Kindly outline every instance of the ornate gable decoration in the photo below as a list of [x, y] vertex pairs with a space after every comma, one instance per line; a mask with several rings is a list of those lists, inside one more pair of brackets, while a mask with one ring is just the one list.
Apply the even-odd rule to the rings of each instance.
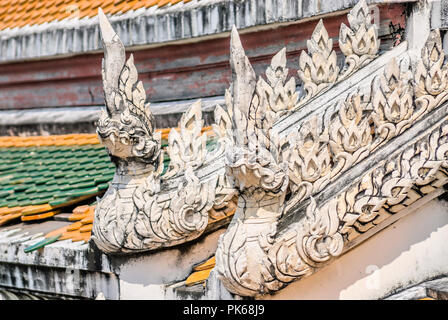
[[[231, 53], [233, 77], [226, 106], [235, 131], [247, 128], [245, 139], [229, 139], [226, 164], [228, 173], [234, 180], [239, 195], [237, 212], [226, 233], [221, 236], [216, 254], [216, 267], [219, 277], [229, 291], [242, 296], [254, 296], [271, 293], [284, 287], [289, 283], [309, 275], [359, 242], [363, 235], [426, 195], [438, 194], [435, 190], [448, 182], [448, 123], [446, 119], [447, 75], [438, 29], [432, 32], [421, 54], [421, 59], [413, 63], [401, 46], [393, 49], [388, 58], [376, 59], [368, 74], [359, 69], [368, 65], [377, 57], [379, 41], [364, 1], [360, 1], [349, 14], [350, 28], [342, 24], [339, 41], [347, 65], [341, 70], [337, 69], [336, 57], [322, 21], [318, 23], [308, 45], [308, 53], [301, 52], [299, 75], [303, 83], [304, 95], [298, 98], [295, 91], [282, 90], [287, 94], [277, 103], [265, 98], [267, 84], [261, 79], [257, 81], [239, 40], [236, 28], [232, 30]], [[332, 92], [333, 84], [356, 76], [361, 86]], [[268, 70], [277, 69], [282, 76], [286, 63], [283, 49], [274, 57]], [[291, 83], [284, 77], [279, 77], [275, 85]], [[298, 101], [292, 107], [282, 101]], [[277, 111], [288, 111], [286, 116]], [[366, 89], [366, 83], [372, 83], [371, 87]]]
[[[125, 63], [125, 53], [123, 44], [100, 9], [99, 16], [105, 54], [103, 61], [103, 82], [106, 106], [98, 122], [97, 132], [102, 142], [106, 146], [117, 169], [111, 185], [102, 199], [98, 200], [92, 237], [98, 247], [105, 252], [112, 253], [138, 252], [176, 245], [199, 237], [205, 230], [209, 221], [209, 215], [218, 215], [217, 211], [226, 209], [231, 203], [234, 190], [224, 175], [223, 168], [213, 162], [223, 154], [223, 148], [208, 153], [206, 147], [206, 135], [201, 133], [203, 124], [200, 100], [191, 105], [180, 121], [180, 134], [174, 129], [170, 131], [168, 142], [168, 152], [171, 160], [168, 172], [162, 176], [163, 166], [163, 152], [161, 146], [161, 135], [154, 132], [154, 121], [150, 109], [145, 105], [146, 95], [142, 83], [138, 78], [132, 54]], [[220, 137], [225, 129], [226, 123], [217, 112], [216, 136]], [[215, 165], [209, 178], [200, 178], [205, 174], [196, 170]]]
[[202, 124], [200, 102], [193, 104], [180, 121], [181, 134], [174, 130], [170, 133], [168, 150], [171, 161], [167, 173], [162, 176], [160, 136], [155, 135], [151, 113], [144, 104], [145, 96], [131, 57], [125, 64], [123, 46], [100, 11], [100, 18], [106, 52], [103, 68], [106, 109], [98, 125], [98, 132], [118, 168], [112, 185], [97, 206], [93, 233], [95, 242], [104, 252], [134, 252], [171, 246], [197, 238], [204, 232], [209, 218], [218, 211], [233, 205], [232, 198], [238, 198], [236, 213], [225, 234], [220, 237], [216, 254], [216, 271], [229, 291], [242, 296], [255, 296], [274, 292], [294, 281], [310, 275], [375, 232], [416, 201], [434, 197], [448, 180], [448, 122], [447, 118], [448, 76], [439, 30], [432, 31], [417, 61], [412, 60], [405, 42], [378, 56], [379, 40], [365, 1], [361, 0], [348, 14], [349, 26], [341, 24], [339, 46], [345, 58], [344, 66], [339, 68], [331, 40], [322, 21], [318, 23], [299, 60], [299, 76], [303, 93], [296, 91], [296, 79], [287, 77], [285, 48], [275, 55], [263, 76], [257, 77], [243, 49], [236, 29], [232, 28], [230, 55], [232, 82], [225, 95], [226, 106], [216, 106], [214, 130], [218, 143], [212, 152], [205, 148], [206, 138], [201, 133]]

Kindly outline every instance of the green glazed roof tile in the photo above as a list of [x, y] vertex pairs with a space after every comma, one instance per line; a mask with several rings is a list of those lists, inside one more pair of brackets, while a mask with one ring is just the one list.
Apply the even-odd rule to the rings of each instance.
[[110, 162], [108, 154], [104, 146], [91, 145], [78, 146], [53, 146], [0, 148], [0, 207], [8, 206], [8, 207], [40, 204], [61, 205], [78, 197], [97, 194], [99, 190], [107, 190], [107, 183], [112, 179], [113, 175], [105, 175], [105, 170], [114, 172], [114, 165]]
[[37, 205], [46, 204], [53, 200], [53, 197], [45, 197], [47, 198], [33, 200], [29, 202], [29, 205]]
[[68, 202], [74, 198], [72, 197], [64, 197], [62, 198], [56, 198], [48, 202], [51, 206], [54, 206], [61, 205]]
[[101, 183], [103, 184], [99, 184], [98, 187], [99, 190], [105, 190], [109, 187], [109, 183]]
[[106, 176], [96, 177], [94, 181], [97, 183], [102, 183], [107, 182], [112, 180], [113, 176], [108, 176], [104, 175]]
[[[8, 206], [8, 207], [43, 204], [48, 203], [53, 206], [61, 205], [79, 197], [93, 195], [106, 190], [115, 173], [115, 166], [110, 160], [107, 150], [102, 144], [89, 145], [16, 147], [0, 147], [0, 207]], [[165, 152], [164, 161], [164, 173], [167, 169], [170, 159]], [[210, 140], [207, 144], [207, 149], [211, 150], [216, 145], [216, 141]]]

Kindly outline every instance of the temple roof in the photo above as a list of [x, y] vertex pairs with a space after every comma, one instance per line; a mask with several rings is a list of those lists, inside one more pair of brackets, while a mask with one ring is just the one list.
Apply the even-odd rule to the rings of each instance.
[[[101, 51], [101, 42], [99, 33], [97, 13], [99, 6], [111, 18], [111, 22], [118, 31], [125, 46], [139, 46], [152, 45], [207, 36], [215, 36], [229, 32], [232, 25], [240, 29], [286, 23], [337, 12], [344, 12], [356, 4], [358, 0], [336, 0], [332, 1], [310, 0], [304, 1], [274, 0], [267, 3], [263, 0], [248, 1], [230, 0], [194, 0], [184, 1], [174, 0], [120, 1], [105, 0], [99, 1], [83, 1], [78, 4], [74, 1], [70, 0], [58, 5], [63, 0], [49, 0], [45, 1], [19, 1], [15, 2], [1, 1], [0, 9], [3, 14], [0, 18], [0, 61], [4, 62], [70, 54]], [[373, 0], [367, 2], [379, 4], [404, 3], [399, 0]], [[415, 0], [409, 0], [405, 2], [415, 2]]]
[[[89, 241], [91, 234], [96, 197], [101, 197], [109, 186], [115, 172], [115, 168], [108, 155], [106, 150], [99, 140], [96, 134], [70, 134], [66, 135], [38, 136], [21, 137], [17, 136], [0, 136], [0, 230], [6, 230], [15, 225], [20, 222], [26, 223], [56, 219], [58, 221], [72, 222], [46, 231], [42, 228], [44, 239], [25, 249], [32, 251], [59, 240]], [[234, 207], [224, 211], [211, 210], [209, 214], [209, 221], [208, 230], [212, 230], [229, 221], [234, 212]], [[209, 148], [213, 148], [214, 142], [211, 127], [204, 127], [202, 131], [210, 137], [207, 144]], [[170, 128], [156, 130], [161, 132], [162, 142], [162, 147], [166, 147]], [[167, 169], [170, 159], [165, 152], [164, 163], [164, 172]], [[4, 224], [7, 229], [1, 228]]]
[[[341, 24], [338, 43], [343, 63], [339, 59], [323, 20], [319, 21], [299, 58], [299, 85], [288, 73], [286, 47], [276, 53], [266, 71], [267, 82], [255, 72], [245, 52], [236, 28], [232, 30], [230, 57], [232, 72], [232, 84], [226, 94], [226, 107], [215, 107], [214, 135], [203, 123], [201, 101], [192, 104], [179, 122], [180, 129], [159, 129], [161, 135], [154, 133], [155, 121], [145, 103], [146, 95], [131, 54], [127, 62], [123, 44], [104, 15], [99, 11], [106, 57], [103, 63], [103, 84], [107, 108], [98, 121], [97, 133], [108, 149], [107, 153], [95, 135], [85, 134], [42, 137], [0, 137], [0, 225], [7, 224], [6, 229], [0, 228], [0, 247], [6, 262], [30, 261], [38, 249], [66, 248], [59, 241], [91, 243], [78, 249], [82, 268], [109, 273], [111, 269], [100, 261], [96, 248], [109, 255], [171, 248], [185, 254], [191, 247], [172, 248], [186, 243], [197, 245], [196, 239], [227, 224], [239, 206], [236, 217], [219, 238], [216, 252], [209, 249], [182, 271], [173, 286], [202, 287], [218, 278], [231, 294], [258, 298], [279, 291], [291, 283], [311, 275], [400, 219], [443, 194], [448, 183], [448, 122], [446, 115], [448, 104], [448, 73], [439, 29], [431, 31], [421, 53], [413, 46], [413, 37], [398, 41], [388, 50], [380, 51], [380, 39], [366, 2], [362, 0], [348, 14], [349, 26]], [[26, 231], [11, 225], [19, 221]], [[108, 153], [119, 169], [115, 172]]]
[[0, 225], [19, 218], [23, 221], [28, 221], [48, 218], [60, 212], [61, 208], [69, 206], [102, 193], [108, 188], [108, 182], [113, 178], [114, 168], [104, 147], [100, 145], [95, 135], [81, 134], [41, 137], [0, 137], [0, 157], [1, 161], [0, 172]]
[[76, 17], [80, 19], [88, 17], [93, 17], [97, 15], [98, 8], [101, 7], [106, 14], [113, 14], [124, 13], [133, 10], [137, 10], [142, 8], [161, 7], [168, 5], [173, 5], [180, 2], [186, 3], [192, 0], [98, 0], [94, 1], [58, 0], [43, 0], [19, 1], [13, 2], [4, 0], [0, 2], [0, 30], [8, 28], [18, 28], [29, 25], [29, 26], [42, 24], [46, 22], [59, 21]]

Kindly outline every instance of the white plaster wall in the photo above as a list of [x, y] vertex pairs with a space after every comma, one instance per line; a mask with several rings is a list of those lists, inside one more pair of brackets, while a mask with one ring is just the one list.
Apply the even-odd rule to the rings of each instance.
[[263, 297], [267, 299], [377, 299], [382, 298], [398, 290], [444, 274], [448, 274], [448, 203], [444, 201], [433, 200], [423, 207], [409, 214], [367, 240], [313, 275], [300, 281], [291, 284], [274, 295]]
[[191, 274], [193, 266], [198, 264], [213, 256], [216, 250], [218, 238], [226, 229], [221, 229], [217, 231], [199, 239], [199, 240], [169, 249], [160, 250], [153, 253], [143, 254], [139, 254], [131, 258], [125, 258], [118, 262], [116, 273], [119, 273], [120, 283], [120, 299], [124, 300], [131, 299], [135, 300], [144, 299], [166, 299], [166, 286], [186, 279]]

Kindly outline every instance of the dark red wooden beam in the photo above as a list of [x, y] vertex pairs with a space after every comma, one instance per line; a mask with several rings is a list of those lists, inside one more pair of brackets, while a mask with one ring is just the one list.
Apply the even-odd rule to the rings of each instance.
[[[21, 109], [46, 107], [103, 105], [103, 96], [101, 80], [101, 61], [103, 54], [99, 53], [55, 59], [13, 63], [0, 65], [0, 109]], [[150, 101], [164, 101], [222, 95], [229, 84], [230, 79], [229, 52], [229, 36], [198, 42], [162, 46], [133, 51], [135, 62]], [[283, 47], [287, 47], [288, 63], [291, 76], [297, 76], [298, 60], [300, 51], [306, 48], [306, 40], [309, 39], [318, 21], [314, 20], [279, 27], [274, 29], [256, 31], [242, 34], [241, 40], [257, 74], [263, 74], [273, 55]], [[405, 10], [402, 4], [393, 4], [380, 7], [380, 34], [384, 39], [381, 47], [389, 49], [392, 44], [390, 25], [405, 27]], [[337, 48], [337, 39], [341, 22], [348, 24], [345, 13], [341, 14], [325, 18], [324, 23]]]

